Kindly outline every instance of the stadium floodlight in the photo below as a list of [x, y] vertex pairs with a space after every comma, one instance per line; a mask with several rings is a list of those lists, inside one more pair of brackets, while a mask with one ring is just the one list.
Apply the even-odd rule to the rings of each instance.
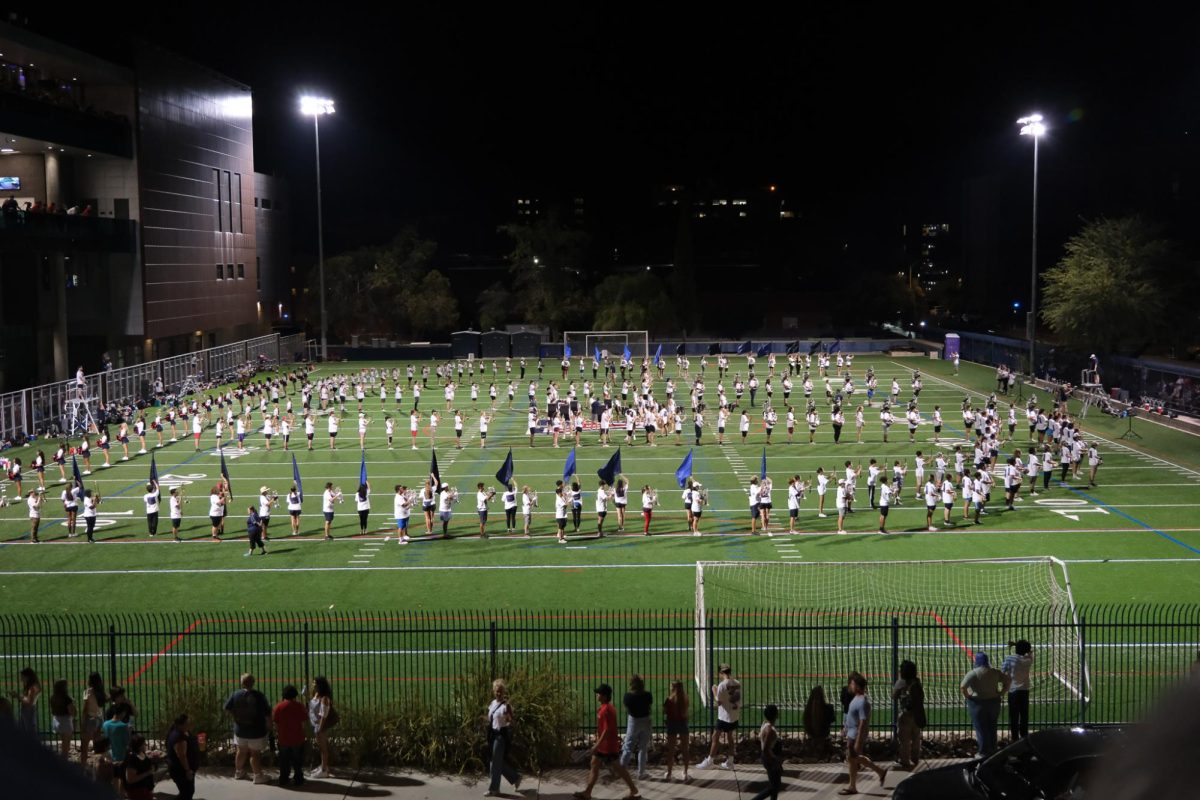
[[1031, 269], [1031, 299], [1027, 331], [1029, 338], [1029, 375], [1036, 379], [1035, 349], [1036, 331], [1037, 296], [1037, 217], [1038, 165], [1038, 141], [1047, 129], [1041, 113], [1034, 113], [1017, 120], [1017, 124], [1022, 126], [1019, 135], [1032, 137], [1034, 144], [1032, 224]]
[[323, 361], [328, 360], [326, 298], [323, 262], [323, 236], [321, 190], [319, 146], [319, 120], [321, 116], [335, 113], [334, 100], [308, 95], [300, 97], [300, 110], [303, 115], [312, 116], [314, 121], [314, 133], [317, 193], [317, 213], [319, 292], [321, 336], [321, 357]]

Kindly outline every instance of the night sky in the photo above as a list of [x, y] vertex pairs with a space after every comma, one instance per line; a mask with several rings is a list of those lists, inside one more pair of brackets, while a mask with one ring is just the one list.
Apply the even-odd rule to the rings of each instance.
[[[1122, 213], [1138, 200], [1122, 190], [1142, 159], [1177, 161], [1194, 171], [1196, 137], [1200, 135], [1200, 57], [1195, 16], [1150, 12], [1151, 4], [1105, 8], [1040, 3], [997, 6], [911, 4], [880, 14], [812, 10], [815, 4], [704, 14], [696, 4], [647, 12], [644, 4], [582, 8], [405, 4], [381, 15], [318, 13], [216, 4], [157, 4], [151, 12], [118, 13], [99, 7], [65, 19], [52, 9], [29, 12], [31, 28], [101, 55], [111, 55], [129, 33], [150, 39], [254, 87], [257, 168], [291, 180], [298, 251], [314, 218], [312, 126], [296, 113], [296, 97], [305, 90], [334, 97], [339, 113], [321, 124], [328, 251], [387, 240], [402, 220], [416, 219], [448, 249], [487, 249], [517, 193], [577, 193], [649, 207], [654, 183], [737, 188], [777, 182], [792, 201], [850, 229], [882, 209], [916, 217], [957, 213], [964, 178], [1030, 170], [1031, 142], [1017, 135], [1016, 117], [1039, 109], [1052, 129], [1042, 143], [1044, 201], [1050, 229], [1086, 215]], [[1112, 191], [1069, 191], [1086, 174], [1089, 187], [1112, 185]]]

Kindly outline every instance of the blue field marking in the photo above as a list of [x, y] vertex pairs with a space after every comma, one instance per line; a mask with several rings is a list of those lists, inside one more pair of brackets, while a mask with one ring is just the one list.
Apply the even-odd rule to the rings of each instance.
[[1081, 490], [1065, 484], [1060, 484], [1065, 488], [1090, 502], [1111, 512], [1155, 534], [1200, 556], [1200, 549], [1195, 548], [1148, 524], [1092, 496]]

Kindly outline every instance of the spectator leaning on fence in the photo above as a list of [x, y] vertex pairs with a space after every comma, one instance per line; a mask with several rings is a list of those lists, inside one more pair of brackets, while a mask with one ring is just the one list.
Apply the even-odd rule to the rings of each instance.
[[1004, 659], [1001, 669], [1011, 680], [1008, 692], [1009, 721], [1011, 738], [1015, 741], [1028, 735], [1029, 709], [1031, 682], [1031, 670], [1034, 660], [1032, 645], [1026, 640], [1022, 639], [1008, 644], [1015, 650]]
[[241, 676], [241, 688], [230, 695], [223, 708], [234, 718], [234, 742], [237, 748], [235, 763], [235, 779], [247, 779], [246, 764], [250, 761], [254, 784], [268, 783], [268, 779], [262, 769], [262, 751], [266, 749], [271, 709], [264, 695], [254, 688], [255, 677], [247, 672]]
[[996, 749], [996, 733], [1000, 709], [1000, 696], [1010, 688], [1011, 680], [1008, 675], [991, 667], [987, 653], [977, 652], [974, 659], [975, 668], [968, 672], [960, 684], [960, 690], [965, 699], [975, 733], [978, 746], [978, 756], [983, 757], [989, 755]]
[[331, 686], [326, 676], [316, 676], [312, 682], [312, 696], [308, 703], [309, 719], [320, 756], [320, 767], [310, 773], [309, 778], [331, 778], [328, 731], [341, 720], [333, 706]]

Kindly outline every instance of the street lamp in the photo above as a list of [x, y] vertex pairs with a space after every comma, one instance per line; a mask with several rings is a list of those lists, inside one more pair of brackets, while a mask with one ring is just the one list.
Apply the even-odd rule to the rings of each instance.
[[1034, 142], [1032, 224], [1031, 275], [1031, 295], [1028, 330], [1029, 340], [1029, 370], [1031, 378], [1036, 378], [1035, 353], [1037, 301], [1037, 201], [1038, 179], [1038, 140], [1046, 131], [1042, 115], [1035, 113], [1017, 120], [1017, 124], [1022, 126], [1019, 134], [1032, 137]]
[[333, 114], [335, 110], [333, 100], [312, 96], [303, 96], [300, 100], [300, 109], [302, 114], [312, 116], [314, 121], [314, 136], [316, 161], [318, 254], [320, 313], [321, 339], [321, 356], [323, 361], [328, 360], [327, 345], [327, 320], [325, 298], [325, 287], [323, 261], [323, 237], [319, 145], [319, 120], [322, 115]]

